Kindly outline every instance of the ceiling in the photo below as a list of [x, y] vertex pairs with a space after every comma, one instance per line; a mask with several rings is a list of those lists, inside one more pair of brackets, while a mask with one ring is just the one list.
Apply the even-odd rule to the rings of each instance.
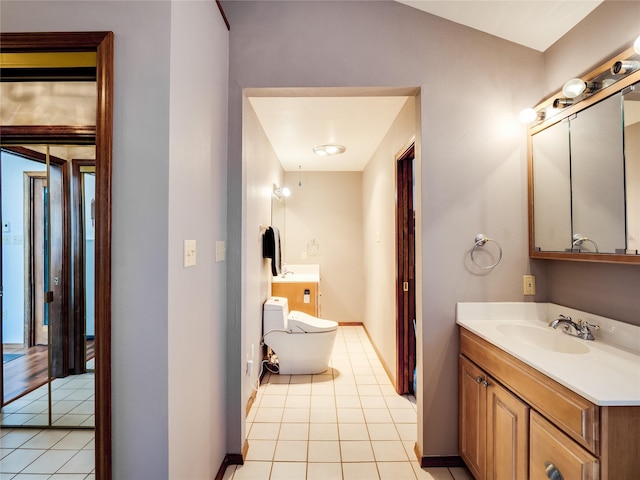
[[[251, 97], [250, 101], [267, 136], [285, 171], [359, 171], [365, 167], [408, 97]], [[402, 3], [432, 14], [485, 32], [539, 51], [544, 51], [554, 43], [600, 4], [603, 0], [509, 0], [487, 1], [442, 0], [438, 1], [420, 0], [396, 0]], [[346, 146], [346, 153], [332, 157], [318, 157], [311, 151], [314, 146], [333, 142]]]

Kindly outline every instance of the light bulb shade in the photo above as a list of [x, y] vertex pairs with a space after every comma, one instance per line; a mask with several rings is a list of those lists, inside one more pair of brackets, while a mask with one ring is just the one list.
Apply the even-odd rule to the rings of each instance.
[[320, 145], [313, 147], [313, 152], [320, 156], [335, 155], [345, 153], [346, 149], [343, 145], [329, 144], [325, 145]]
[[638, 36], [635, 41], [634, 44], [634, 49], [635, 53], [639, 54], [640, 56], [640, 36]]
[[525, 108], [520, 112], [519, 116], [519, 120], [523, 123], [530, 123], [534, 121], [538, 118], [538, 115], [534, 108]]
[[291, 192], [289, 188], [287, 187], [283, 187], [281, 190], [282, 195], [285, 197], [289, 197], [291, 194]]
[[564, 84], [562, 91], [565, 97], [570, 98], [575, 98], [579, 96], [584, 93], [587, 88], [587, 84], [583, 79], [575, 78], [571, 79]]

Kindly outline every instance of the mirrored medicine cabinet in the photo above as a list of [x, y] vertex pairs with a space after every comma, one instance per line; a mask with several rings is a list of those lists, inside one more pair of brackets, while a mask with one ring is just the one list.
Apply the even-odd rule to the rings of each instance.
[[[530, 257], [535, 258], [640, 264], [640, 55], [629, 49], [583, 78], [587, 84], [598, 85], [593, 93], [572, 99], [563, 98], [562, 92], [535, 107], [538, 118], [529, 128], [529, 229]], [[621, 61], [630, 62], [633, 68], [624, 75], [615, 74], [614, 64]], [[565, 108], [556, 108], [565, 104]]]

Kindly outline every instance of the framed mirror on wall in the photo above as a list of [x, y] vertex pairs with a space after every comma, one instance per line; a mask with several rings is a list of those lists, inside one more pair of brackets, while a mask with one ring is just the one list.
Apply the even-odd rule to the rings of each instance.
[[[571, 79], [562, 91], [534, 108], [535, 117], [529, 125], [529, 210], [530, 254], [532, 258], [557, 259], [614, 263], [640, 263], [640, 195], [638, 139], [640, 124], [638, 101], [640, 94], [640, 53], [629, 49], [581, 79]], [[574, 94], [568, 86], [580, 85], [580, 93]], [[626, 67], [621, 72], [620, 63]]]
[[[3, 219], [10, 231], [3, 233], [3, 297], [3, 347], [11, 339], [24, 348], [35, 346], [45, 347], [47, 368], [44, 374], [46, 412], [48, 428], [71, 426], [56, 409], [56, 383], [77, 387], [74, 398], [95, 396], [94, 405], [74, 405], [78, 418], [93, 409], [96, 415], [88, 415], [84, 428], [95, 428], [95, 478], [111, 479], [111, 373], [110, 369], [111, 293], [110, 287], [111, 243], [111, 186], [113, 87], [113, 32], [80, 32], [76, 33], [0, 33], [0, 69], [2, 104], [0, 131], [3, 158], [2, 173], [11, 165], [23, 180], [17, 184], [23, 196], [6, 202], [3, 182]], [[8, 282], [22, 295], [24, 309], [18, 313], [17, 329], [5, 329]], [[9, 258], [7, 247], [20, 247], [25, 261], [16, 269], [23, 272], [22, 291], [15, 276], [4, 273]], [[4, 365], [1, 378], [3, 406], [8, 395]], [[15, 223], [4, 218], [15, 213], [18, 203], [21, 208]], [[30, 393], [16, 396], [25, 400]], [[28, 387], [35, 393], [41, 387]]]

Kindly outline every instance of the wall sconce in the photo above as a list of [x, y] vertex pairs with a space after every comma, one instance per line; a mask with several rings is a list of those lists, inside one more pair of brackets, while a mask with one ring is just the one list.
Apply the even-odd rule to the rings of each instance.
[[320, 145], [313, 147], [313, 151], [316, 155], [323, 156], [327, 156], [341, 154], [346, 151], [346, 147], [341, 145], [331, 144], [325, 145]]
[[538, 112], [532, 108], [524, 108], [519, 114], [519, 120], [523, 123], [529, 124], [538, 121], [542, 121], [545, 119], [546, 115], [545, 111]]
[[291, 193], [290, 189], [286, 187], [279, 187], [277, 184], [273, 184], [273, 195], [276, 199], [280, 200], [284, 197], [288, 197], [292, 194]]

